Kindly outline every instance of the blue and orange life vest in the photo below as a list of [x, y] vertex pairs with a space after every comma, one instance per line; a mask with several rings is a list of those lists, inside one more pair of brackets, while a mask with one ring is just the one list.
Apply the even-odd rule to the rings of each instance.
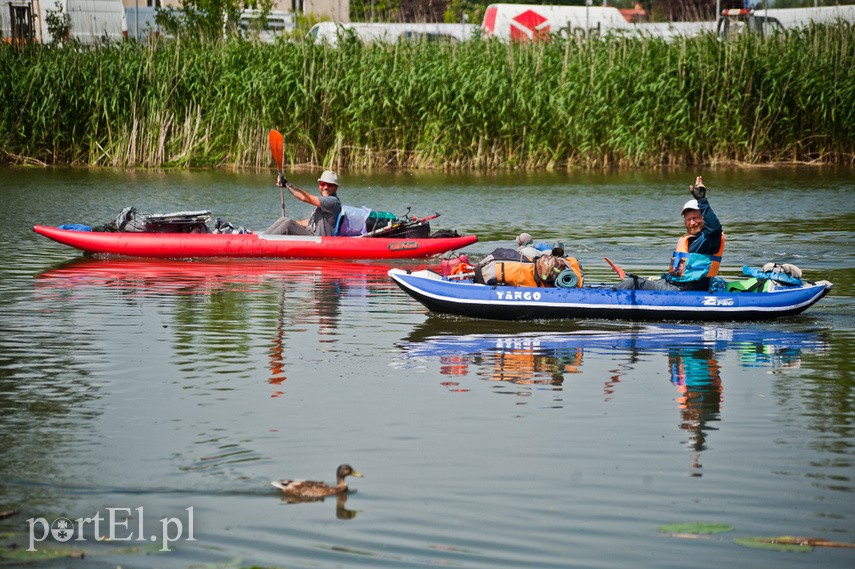
[[725, 237], [722, 233], [720, 245], [716, 253], [712, 254], [691, 253], [688, 251], [690, 242], [691, 234], [685, 234], [678, 241], [677, 246], [672, 258], [668, 279], [673, 282], [690, 282], [717, 275], [725, 246]]

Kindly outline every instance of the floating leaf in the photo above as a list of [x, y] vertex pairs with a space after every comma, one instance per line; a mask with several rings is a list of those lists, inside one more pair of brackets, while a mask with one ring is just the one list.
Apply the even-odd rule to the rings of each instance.
[[792, 538], [784, 536], [779, 538], [769, 537], [734, 538], [733, 542], [738, 545], [746, 547], [788, 552], [809, 552], [813, 550], [812, 546], [795, 542]]
[[730, 532], [734, 530], [734, 526], [730, 524], [726, 524], [709, 522], [688, 522], [686, 523], [681, 523], [665, 525], [659, 527], [660, 533], [681, 534], [710, 534]]

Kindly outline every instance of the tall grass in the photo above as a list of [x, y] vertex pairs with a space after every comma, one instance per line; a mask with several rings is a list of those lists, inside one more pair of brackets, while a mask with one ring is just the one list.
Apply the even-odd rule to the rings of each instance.
[[711, 35], [672, 41], [632, 38], [572, 39], [529, 45], [476, 41], [454, 45], [421, 43], [392, 46], [347, 43], [336, 49], [305, 43], [254, 45], [238, 39], [217, 45], [178, 41], [144, 45], [131, 43], [90, 49], [0, 46], [0, 161], [152, 167], [224, 165], [266, 167], [271, 164], [266, 142], [267, 130], [277, 127], [286, 137], [286, 160], [292, 164], [369, 167], [524, 169], [739, 162], [808, 161], [853, 163], [855, 156], [855, 27], [818, 27], [765, 39], [747, 34], [722, 43]]

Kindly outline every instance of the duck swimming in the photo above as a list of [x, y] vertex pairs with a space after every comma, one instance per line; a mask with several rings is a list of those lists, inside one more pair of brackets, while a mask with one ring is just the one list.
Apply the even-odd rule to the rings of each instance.
[[300, 480], [279, 480], [270, 482], [272, 485], [282, 490], [286, 497], [309, 499], [315, 499], [345, 493], [349, 490], [345, 480], [346, 476], [352, 476], [360, 478], [364, 476], [347, 464], [343, 464], [338, 467], [336, 472], [337, 482], [335, 486], [318, 481]]

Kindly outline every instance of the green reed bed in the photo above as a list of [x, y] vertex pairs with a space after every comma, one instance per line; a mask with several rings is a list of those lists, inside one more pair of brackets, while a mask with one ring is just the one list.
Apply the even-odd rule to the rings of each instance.
[[0, 46], [0, 157], [1, 161], [146, 167], [224, 165], [264, 167], [271, 164], [266, 143], [267, 130], [274, 127], [285, 134], [288, 163], [360, 167], [463, 168], [541, 168], [631, 166], [720, 162], [818, 161], [852, 163], [855, 158], [855, 29], [844, 25], [764, 38], [746, 35], [723, 42], [709, 36], [671, 41], [632, 38], [570, 39], [530, 45], [475, 41], [453, 45], [429, 43], [366, 46], [348, 42], [336, 49], [301, 42], [258, 45], [235, 39], [221, 44], [163, 41], [153, 45], [129, 43], [92, 49]]

